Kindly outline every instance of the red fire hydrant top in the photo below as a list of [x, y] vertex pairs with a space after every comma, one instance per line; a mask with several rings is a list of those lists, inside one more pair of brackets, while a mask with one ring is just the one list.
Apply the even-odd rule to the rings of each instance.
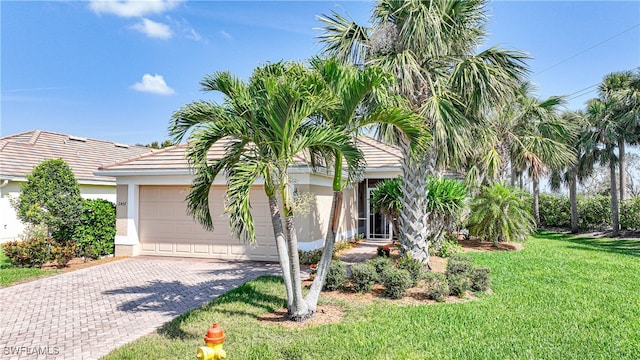
[[218, 344], [223, 343], [225, 340], [226, 336], [223, 330], [216, 324], [218, 323], [213, 323], [212, 327], [208, 330], [207, 334], [204, 338], [205, 343], [209, 343]]

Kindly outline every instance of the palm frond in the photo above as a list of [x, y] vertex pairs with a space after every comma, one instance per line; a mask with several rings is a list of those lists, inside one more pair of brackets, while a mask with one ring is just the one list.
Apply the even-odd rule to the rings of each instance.
[[361, 65], [365, 63], [367, 44], [369, 37], [367, 28], [359, 25], [354, 22], [347, 19], [332, 10], [330, 15], [321, 15], [316, 18], [326, 26], [319, 28], [323, 33], [317, 37], [324, 46], [323, 53], [335, 57], [344, 63], [358, 64]]

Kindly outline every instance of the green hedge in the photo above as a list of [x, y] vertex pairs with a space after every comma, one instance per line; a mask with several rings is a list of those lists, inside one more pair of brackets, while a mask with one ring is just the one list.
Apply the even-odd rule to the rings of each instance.
[[631, 199], [622, 202], [621, 210], [620, 223], [622, 227], [627, 229], [639, 231], [640, 229], [640, 197]]
[[555, 196], [547, 194], [540, 194], [539, 200], [540, 218], [540, 225], [544, 227], [558, 227], [567, 228], [571, 226], [570, 222], [571, 206], [568, 197], [560, 196]]
[[101, 199], [83, 199], [83, 210], [80, 222], [74, 229], [73, 240], [76, 245], [80, 255], [92, 258], [98, 258], [105, 255], [109, 255], [114, 253], [114, 240], [116, 232], [116, 218], [115, 205], [109, 201]]
[[[583, 230], [607, 227], [611, 227], [611, 211], [610, 196], [599, 195], [594, 197], [578, 197], [578, 227]], [[568, 198], [563, 196], [557, 196], [546, 194], [540, 194], [540, 210], [541, 226], [546, 227], [553, 227], [570, 228], [570, 203]], [[620, 206], [620, 224], [622, 228], [633, 230], [640, 230], [640, 197], [623, 201]]]

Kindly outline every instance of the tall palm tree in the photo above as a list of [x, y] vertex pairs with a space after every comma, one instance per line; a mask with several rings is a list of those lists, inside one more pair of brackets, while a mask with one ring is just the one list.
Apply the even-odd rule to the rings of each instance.
[[618, 142], [618, 126], [612, 115], [614, 112], [612, 108], [613, 103], [597, 98], [588, 101], [586, 114], [593, 127], [594, 132], [594, 136], [602, 147], [594, 151], [600, 163], [609, 165], [610, 179], [610, 195], [613, 231], [613, 235], [617, 237], [619, 230], [619, 209], [618, 194], [616, 180], [616, 166], [618, 162], [618, 158], [615, 153], [615, 149]]
[[521, 86], [514, 100], [496, 110], [495, 114], [489, 120], [487, 131], [491, 133], [490, 141], [486, 142], [484, 148], [481, 143], [477, 148], [481, 161], [472, 163], [472, 167], [481, 167], [487, 174], [489, 180], [498, 181], [505, 181], [508, 175], [508, 168], [511, 167], [511, 185], [515, 186], [515, 177], [521, 177], [526, 170], [533, 183], [533, 210], [535, 219], [539, 224], [539, 179], [551, 168], [557, 168], [569, 164], [574, 159], [574, 153], [569, 145], [575, 137], [575, 132], [571, 123], [558, 116], [559, 107], [564, 103], [563, 97], [553, 96], [543, 100], [537, 99], [533, 94], [534, 87], [526, 81]]
[[[176, 141], [189, 140], [187, 156], [195, 175], [187, 200], [189, 213], [208, 230], [213, 227], [209, 209], [209, 193], [211, 185], [220, 172], [224, 172], [227, 180], [227, 204], [232, 232], [242, 240], [254, 242], [256, 237], [253, 220], [250, 210], [250, 192], [256, 180], [262, 177], [269, 204], [278, 254], [285, 284], [289, 317], [293, 320], [303, 320], [315, 314], [317, 299], [303, 297], [300, 278], [300, 268], [294, 219], [295, 211], [288, 170], [297, 154], [307, 153], [311, 157], [329, 152], [339, 152], [344, 158], [350, 174], [361, 168], [363, 159], [350, 134], [311, 121], [321, 108], [335, 106], [334, 98], [322, 79], [308, 69], [298, 64], [277, 63], [257, 68], [247, 83], [225, 72], [218, 72], [204, 78], [201, 82], [202, 90], [219, 92], [225, 97], [222, 104], [206, 101], [196, 101], [186, 105], [174, 113], [170, 125], [170, 132]], [[209, 160], [208, 150], [216, 143], [226, 139], [232, 140], [220, 160]]]
[[[335, 59], [327, 59], [313, 58], [311, 62], [311, 67], [325, 83], [326, 87], [334, 97], [335, 106], [328, 106], [320, 109], [321, 121], [333, 129], [352, 135], [354, 142], [362, 129], [378, 124], [386, 124], [397, 128], [412, 141], [418, 137], [418, 128], [415, 123], [416, 116], [410, 111], [397, 106], [392, 106], [387, 99], [387, 86], [393, 80], [392, 76], [376, 66], [361, 68], [340, 62]], [[334, 148], [329, 155], [333, 162], [333, 197], [327, 233], [322, 257], [318, 265], [316, 279], [309, 292], [308, 297], [318, 297], [322, 288], [322, 283], [327, 274], [332, 256], [341, 214], [344, 188], [356, 178], [358, 174], [348, 173], [349, 177], [345, 182], [343, 178], [343, 154]], [[364, 104], [368, 104], [368, 112], [363, 112]]]
[[581, 183], [593, 174], [595, 163], [597, 159], [597, 139], [585, 114], [579, 110], [575, 112], [565, 112], [562, 115], [566, 122], [575, 124], [575, 129], [578, 136], [577, 141], [571, 141], [569, 145], [571, 146], [575, 154], [575, 162], [566, 165], [565, 167], [552, 169], [551, 180], [550, 184], [552, 189], [558, 190], [561, 184], [568, 184], [571, 213], [571, 231], [575, 234], [578, 230], [577, 191], [577, 184]]
[[635, 72], [629, 71], [617, 72], [611, 73], [605, 76], [599, 88], [599, 95], [602, 100], [610, 103], [611, 116], [618, 126], [618, 137], [617, 141], [619, 165], [619, 182], [620, 202], [624, 201], [626, 196], [626, 162], [625, 155], [626, 149], [626, 144], [636, 145], [639, 141], [637, 134], [640, 126], [640, 69]]
[[[325, 25], [320, 39], [325, 45], [324, 51], [344, 61], [366, 66], [377, 65], [392, 73], [399, 81], [392, 86], [393, 91], [407, 99], [412, 109], [421, 116], [431, 138], [426, 147], [419, 147], [403, 138], [396, 139], [403, 151], [403, 210], [400, 217], [401, 227], [400, 239], [404, 249], [417, 259], [429, 262], [429, 243], [434, 234], [427, 221], [426, 175], [435, 174], [445, 167], [457, 165], [470, 151], [471, 130], [491, 107], [511, 96], [526, 71], [524, 63], [526, 57], [523, 53], [492, 48], [476, 53], [478, 47], [485, 36], [485, 0], [379, 0], [374, 7], [371, 18], [372, 27], [360, 26], [334, 12], [318, 18]], [[379, 136], [389, 139], [390, 127], [380, 126]]]

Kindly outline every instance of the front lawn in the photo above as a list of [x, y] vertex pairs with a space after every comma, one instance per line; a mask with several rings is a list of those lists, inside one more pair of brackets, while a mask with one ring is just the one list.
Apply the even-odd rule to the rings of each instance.
[[52, 270], [44, 270], [36, 268], [15, 268], [11, 267], [11, 263], [4, 253], [0, 246], [0, 287], [8, 286], [20, 281], [33, 278], [39, 277], [48, 274], [56, 273], [58, 271]]
[[640, 269], [640, 240], [580, 239], [543, 231], [530, 240], [522, 251], [514, 252], [501, 251], [472, 254], [476, 265], [488, 265], [492, 270], [493, 295], [482, 296], [479, 300], [461, 303], [414, 306], [391, 305], [387, 302], [364, 305], [353, 302], [341, 304], [347, 312], [343, 322], [297, 330], [287, 330], [278, 326], [268, 326], [260, 322], [256, 317], [284, 306], [283, 285], [278, 277], [263, 277], [235, 289], [200, 309], [182, 315], [156, 332], [112, 352], [106, 359], [194, 359], [197, 346], [203, 345], [203, 337], [211, 324], [216, 320], [228, 334], [224, 347], [230, 359], [558, 359], [640, 359], [640, 292], [637, 279]]

